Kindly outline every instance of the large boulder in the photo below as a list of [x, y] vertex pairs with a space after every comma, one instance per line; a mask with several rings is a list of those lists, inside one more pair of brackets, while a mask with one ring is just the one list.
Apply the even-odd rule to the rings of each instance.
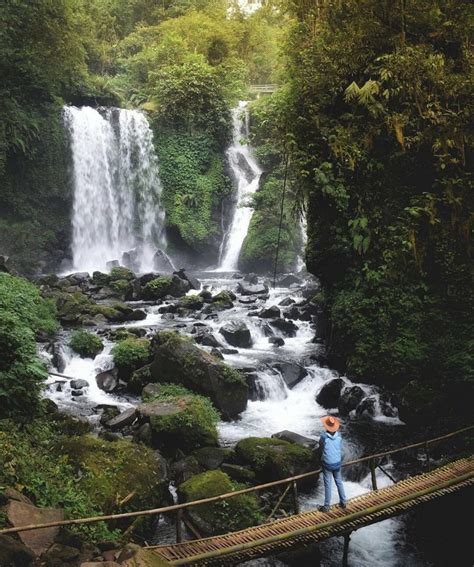
[[180, 278], [178, 275], [174, 274], [156, 278], [146, 283], [142, 291], [143, 299], [150, 300], [158, 300], [163, 298], [168, 295], [175, 297], [180, 297], [186, 294], [191, 288], [190, 284], [187, 280]]
[[237, 286], [237, 291], [242, 295], [264, 295], [268, 294], [269, 289], [267, 285], [263, 284], [259, 284], [257, 283], [253, 285], [242, 282], [239, 282]]
[[246, 382], [241, 374], [210, 354], [199, 348], [190, 339], [173, 332], [159, 332], [152, 341], [152, 347], [154, 358], [150, 368], [150, 372], [154, 382], [181, 384], [190, 390], [209, 397], [225, 419], [231, 419], [237, 417], [247, 406], [248, 388]]
[[282, 361], [273, 365], [274, 368], [278, 370], [281, 374], [285, 382], [290, 389], [292, 388], [308, 375], [307, 370], [302, 366], [294, 362], [288, 361]]
[[219, 333], [222, 334], [228, 343], [233, 346], [243, 348], [251, 348], [252, 344], [252, 340], [250, 332], [247, 326], [243, 322], [237, 321], [231, 321], [220, 328]]
[[262, 482], [267, 482], [300, 474], [311, 471], [314, 467], [314, 456], [311, 450], [294, 443], [274, 438], [263, 438], [251, 437], [241, 440], [235, 447], [236, 457], [241, 464], [249, 466], [255, 473], [258, 480]]
[[189, 274], [187, 274], [185, 270], [183, 268], [178, 271], [173, 272], [173, 274], [177, 275], [180, 279], [185, 280], [189, 283], [191, 289], [198, 290], [200, 290], [201, 286], [201, 284], [199, 280], [193, 276]]
[[112, 369], [101, 372], [96, 375], [96, 382], [98, 387], [102, 390], [108, 393], [113, 392], [117, 388], [118, 384], [118, 369]]
[[361, 387], [357, 386], [353, 386], [344, 390], [339, 400], [338, 404], [338, 408], [341, 415], [348, 415], [353, 409], [354, 411], [364, 397], [364, 392]]
[[208, 400], [202, 396], [194, 395], [187, 391], [174, 393], [173, 390], [163, 390], [157, 399], [140, 404], [136, 409], [141, 422], [148, 422], [151, 427], [151, 437], [153, 446], [168, 454], [174, 454], [177, 448], [187, 452], [196, 448], [217, 445], [217, 433], [216, 424], [218, 420], [218, 415]]
[[273, 319], [269, 321], [270, 325], [274, 327], [284, 334], [285, 336], [292, 337], [296, 336], [296, 333], [298, 329], [297, 325], [292, 322], [294, 321], [283, 319]]
[[[209, 536], [247, 528], [260, 523], [263, 519], [258, 506], [257, 498], [253, 495], [245, 495], [232, 497], [226, 501], [219, 501], [194, 507], [188, 510], [189, 517], [202, 535]], [[178, 493], [180, 501], [188, 502], [207, 498], [236, 491], [239, 487], [232, 481], [227, 474], [217, 470], [211, 470], [194, 476], [179, 486]]]
[[296, 444], [309, 449], [313, 449], [318, 443], [318, 441], [314, 439], [310, 438], [288, 430], [283, 431], [279, 432], [272, 435], [272, 438], [283, 440], [288, 442]]
[[262, 309], [259, 314], [258, 316], [261, 318], [279, 318], [281, 315], [280, 309], [277, 306], [273, 305], [273, 306], [266, 308]]
[[343, 379], [339, 378], [334, 378], [325, 383], [319, 391], [316, 397], [316, 402], [324, 408], [328, 409], [337, 407], [338, 405], [342, 390], [345, 384]]

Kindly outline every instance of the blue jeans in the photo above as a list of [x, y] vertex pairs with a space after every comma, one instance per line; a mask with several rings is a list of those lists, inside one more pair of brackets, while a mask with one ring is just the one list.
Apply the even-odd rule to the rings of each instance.
[[330, 507], [331, 503], [331, 499], [332, 477], [334, 477], [339, 497], [340, 502], [344, 505], [347, 501], [343, 485], [341, 472], [341, 468], [332, 471], [323, 466], [323, 474], [325, 491], [325, 495], [324, 506]]

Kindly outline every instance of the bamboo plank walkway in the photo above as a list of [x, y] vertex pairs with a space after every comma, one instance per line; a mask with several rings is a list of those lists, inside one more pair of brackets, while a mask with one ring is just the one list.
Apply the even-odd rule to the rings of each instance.
[[426, 473], [411, 477], [384, 488], [366, 493], [350, 500], [346, 511], [334, 505], [329, 512], [310, 511], [240, 531], [213, 537], [171, 545], [156, 546], [151, 548], [163, 559], [173, 565], [229, 565], [307, 544], [321, 541], [334, 536], [341, 535], [401, 513], [419, 504], [474, 484], [474, 458], [470, 457], [455, 461]]

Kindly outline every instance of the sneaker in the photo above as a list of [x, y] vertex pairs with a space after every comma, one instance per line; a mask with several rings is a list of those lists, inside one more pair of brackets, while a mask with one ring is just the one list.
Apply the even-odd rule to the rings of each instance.
[[347, 509], [347, 504], [344, 502], [340, 502], [339, 505], [339, 507], [343, 509]]
[[320, 505], [319, 507], [318, 505], [318, 510], [322, 512], [328, 512], [330, 508], [328, 506]]

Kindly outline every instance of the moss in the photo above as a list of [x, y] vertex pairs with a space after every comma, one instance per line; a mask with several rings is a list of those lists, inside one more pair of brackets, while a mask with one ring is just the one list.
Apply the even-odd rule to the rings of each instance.
[[82, 436], [62, 440], [60, 447], [61, 452], [67, 457], [67, 461], [79, 475], [77, 483], [80, 489], [87, 493], [91, 503], [105, 513], [113, 512], [117, 507], [117, 503], [135, 491], [135, 495], [128, 502], [127, 509], [139, 509], [143, 507], [152, 507], [163, 502], [164, 492], [163, 479], [160, 474], [159, 468], [153, 451], [145, 446], [121, 440], [112, 443], [90, 436]]
[[127, 268], [119, 266], [120, 267], [115, 267], [111, 269], [110, 276], [110, 281], [115, 282], [121, 280], [132, 281], [135, 277], [133, 271]]
[[69, 346], [77, 353], [84, 357], [94, 358], [97, 354], [103, 350], [103, 341], [96, 335], [83, 330], [74, 332], [69, 342]]
[[153, 397], [151, 401], [167, 402], [177, 410], [167, 415], [153, 415], [150, 420], [154, 435], [160, 444], [166, 449], [173, 448], [179, 448], [186, 451], [201, 447], [217, 445], [218, 436], [216, 426], [219, 420], [219, 415], [209, 400], [202, 396], [193, 394], [185, 388], [171, 384], [166, 384], [161, 387], [159, 394]]
[[130, 287], [130, 283], [128, 280], [124, 279], [120, 279], [116, 280], [112, 280], [110, 284], [110, 288], [118, 293], [118, 294], [123, 295], [127, 292]]
[[128, 383], [128, 389], [135, 393], [140, 393], [145, 385], [153, 382], [153, 378], [150, 371], [150, 366], [146, 365], [133, 372]]
[[112, 352], [114, 363], [122, 373], [129, 375], [136, 370], [145, 365], [150, 361], [150, 343], [148, 339], [131, 337], [120, 342], [112, 348]]
[[171, 289], [172, 285], [172, 276], [163, 276], [158, 278], [154, 279], [147, 283], [143, 289], [143, 298], [151, 300], [161, 299], [167, 295]]
[[[240, 495], [223, 502], [217, 502], [199, 506], [190, 510], [192, 517], [204, 531], [208, 535], [213, 535], [243, 529], [257, 524], [263, 521], [263, 517], [260, 511], [256, 497], [252, 495]], [[194, 476], [179, 486], [179, 495], [184, 502], [207, 498], [239, 490], [240, 486], [236, 484], [222, 471], [213, 470]]]
[[313, 463], [313, 454], [309, 449], [279, 439], [251, 437], [240, 441], [236, 447], [236, 454], [238, 459], [244, 463], [249, 465], [255, 472], [260, 481], [269, 481], [288, 477], [311, 470]]

